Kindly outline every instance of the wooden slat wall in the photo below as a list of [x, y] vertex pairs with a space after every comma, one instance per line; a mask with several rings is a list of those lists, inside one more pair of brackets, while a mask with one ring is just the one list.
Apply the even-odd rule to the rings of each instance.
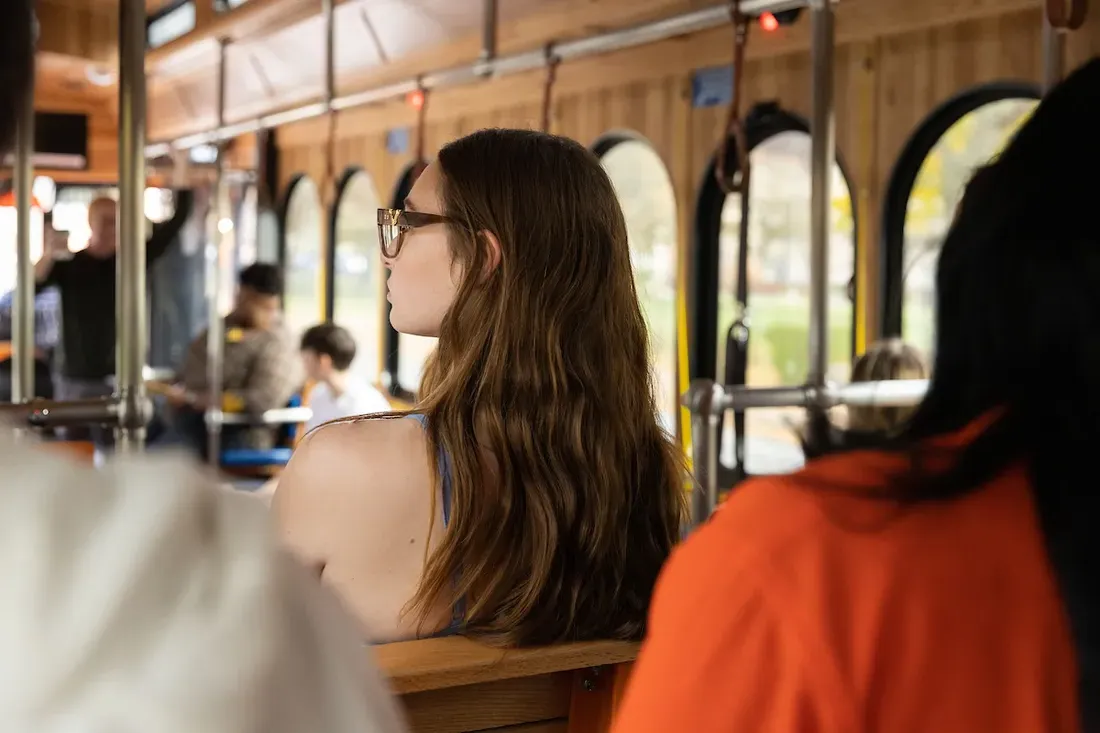
[[[854, 196], [861, 188], [869, 208], [871, 290], [867, 304], [869, 313], [877, 314], [877, 247], [882, 193], [898, 155], [913, 131], [937, 105], [974, 86], [1003, 79], [1039, 81], [1041, 77], [1041, 14], [1034, 8], [892, 35], [855, 39], [840, 45], [836, 54], [837, 146], [849, 169]], [[721, 108], [692, 109], [690, 99], [690, 69], [730, 62], [730, 31], [723, 29], [566, 65], [561, 68], [553, 116], [553, 130], [589, 145], [608, 131], [629, 130], [648, 138], [668, 166], [680, 206], [680, 233], [689, 233], [696, 189], [720, 136], [726, 112]], [[447, 141], [484, 126], [537, 126], [542, 72], [495, 80], [478, 87], [438, 92], [428, 105], [426, 139], [429, 154]], [[414, 124], [416, 114], [400, 102], [345, 112], [337, 122], [336, 174], [348, 165], [360, 165], [371, 174], [380, 193], [387, 199], [412, 155], [386, 152], [386, 129]], [[776, 99], [787, 109], [807, 117], [810, 111], [809, 54], [805, 49], [771, 55], [767, 47], [791, 42], [780, 35], [752, 38], [758, 46], [745, 67], [746, 105]], [[323, 121], [307, 121], [280, 130], [277, 137], [281, 155], [280, 181], [284, 186], [294, 174], [305, 173], [321, 182], [326, 170]], [[1100, 14], [1092, 14], [1087, 27], [1074, 34], [1067, 43], [1067, 70], [1100, 52]], [[860, 94], [872, 94], [869, 120], [860, 120]]]
[[109, 63], [114, 59], [117, 43], [118, 16], [116, 7], [86, 0], [36, 0], [36, 10], [40, 31], [37, 47], [39, 51], [64, 55], [97, 63]]

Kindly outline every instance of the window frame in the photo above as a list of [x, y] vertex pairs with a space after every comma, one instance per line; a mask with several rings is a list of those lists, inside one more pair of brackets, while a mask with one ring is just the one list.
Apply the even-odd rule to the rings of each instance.
[[[678, 291], [684, 264], [683, 256], [685, 243], [681, 241], [680, 218], [682, 214], [679, 200], [676, 195], [676, 189], [668, 163], [651, 140], [644, 135], [633, 130], [621, 128], [613, 128], [600, 135], [590, 147], [591, 152], [602, 162], [604, 157], [620, 145], [626, 143], [639, 143], [645, 145], [660, 162], [672, 192], [674, 213], [675, 253], [676, 251], [675, 272]], [[677, 293], [673, 301], [672, 320], [673, 324], [674, 373], [676, 382], [673, 386], [673, 394], [680, 395], [680, 342], [687, 334], [680, 333], [680, 328], [677, 304], [681, 294]], [[677, 440], [683, 431], [681, 406], [678, 399], [674, 404], [665, 406], [674, 417], [674, 424]]]
[[[692, 380], [705, 379], [721, 382], [724, 378], [717, 374], [718, 349], [725, 347], [718, 337], [722, 216], [727, 196], [716, 180], [717, 152], [709, 160], [698, 188], [692, 231], [688, 285], [688, 311], [689, 369]], [[811, 136], [809, 120], [783, 108], [776, 100], [756, 104], [747, 118], [746, 139], [749, 154], [772, 138], [784, 133], [800, 133]], [[856, 273], [862, 252], [860, 246], [858, 197], [842, 152], [838, 143], [834, 155], [834, 160], [846, 185], [851, 204], [853, 225], [852, 240], [854, 266], [848, 295], [852, 300], [851, 351], [855, 356], [858, 294]], [[722, 463], [718, 457], [718, 482], [724, 487], [732, 487], [736, 473]], [[726, 151], [728, 172], [739, 170], [736, 147], [731, 139]], [[723, 427], [719, 423], [718, 434], [720, 445]]]
[[[720, 380], [717, 374], [718, 336], [719, 272], [722, 218], [723, 209], [727, 196], [718, 185], [716, 178], [716, 155], [712, 155], [706, 167], [698, 189], [692, 235], [690, 268], [688, 274], [688, 310], [689, 366], [692, 379]], [[756, 106], [763, 111], [759, 118], [749, 118], [746, 134], [749, 155], [758, 147], [779, 134], [791, 132], [810, 135], [810, 125], [806, 119], [781, 107], [778, 103], [770, 102]], [[835, 161], [847, 186], [852, 205], [854, 262], [858, 263], [861, 253], [859, 245], [860, 214], [850, 172], [838, 144], [835, 155]], [[852, 332], [854, 336], [858, 316], [855, 305], [858, 301], [854, 271], [851, 292], [853, 307]], [[728, 152], [732, 162], [736, 162], [736, 151], [731, 142]], [[853, 336], [852, 343], [853, 357], [855, 350], [855, 340]]]
[[[288, 230], [287, 222], [290, 204], [295, 193], [300, 185], [307, 181], [312, 185], [317, 193], [318, 207], [320, 216], [325, 217], [324, 205], [321, 195], [321, 189], [307, 173], [301, 172], [293, 175], [286, 186], [280, 199], [278, 210], [279, 233], [278, 252], [278, 265], [283, 274], [283, 291], [280, 298], [281, 305], [285, 313], [287, 288], [290, 280], [290, 271], [287, 260], [288, 250]], [[323, 283], [318, 283], [322, 289], [318, 305], [325, 305], [328, 290]], [[326, 263], [322, 260], [319, 265], [323, 277], [327, 274], [324, 270]], [[322, 258], [327, 257], [324, 251], [325, 242], [321, 240], [320, 244]], [[323, 232], [318, 232], [319, 237], [323, 236]], [[296, 337], [301, 334], [291, 334]]]
[[880, 246], [881, 255], [879, 315], [883, 337], [901, 337], [903, 323], [905, 226], [909, 200], [924, 162], [949, 129], [965, 117], [988, 105], [1009, 100], [1040, 100], [1042, 95], [1038, 84], [1022, 81], [998, 81], [973, 87], [955, 95], [943, 103], [921, 121], [907, 141], [890, 174], [883, 202]]
[[[383, 385], [389, 394], [396, 399], [409, 404], [415, 403], [417, 394], [400, 383], [400, 334], [392, 325], [390, 320], [392, 305], [387, 299], [384, 318], [385, 350], [383, 371], [381, 376]], [[390, 208], [403, 208], [405, 201], [418, 177], [418, 169], [422, 164], [414, 161], [404, 168], [397, 180], [390, 203]], [[387, 279], [390, 275], [388, 268], [385, 273]]]
[[[375, 179], [366, 168], [358, 165], [350, 165], [343, 172], [338, 180], [333, 204], [330, 208], [327, 225], [328, 246], [325, 255], [325, 277], [328, 285], [326, 289], [325, 316], [328, 322], [335, 323], [336, 285], [336, 262], [338, 229], [340, 208], [344, 201], [345, 195], [358, 175], [365, 176], [376, 193]], [[370, 350], [375, 353], [372, 382], [377, 381], [386, 371], [385, 362], [390, 346], [389, 305], [388, 301], [384, 301], [386, 310], [379, 307], [377, 317], [385, 320], [381, 325], [385, 341], [383, 353], [377, 354], [378, 343], [371, 345]], [[384, 279], [379, 282], [380, 294], [384, 299]], [[379, 266], [382, 265], [379, 251]], [[387, 271], [382, 277], [388, 277]], [[364, 350], [360, 344], [360, 353]], [[371, 221], [375, 218], [372, 212]]]

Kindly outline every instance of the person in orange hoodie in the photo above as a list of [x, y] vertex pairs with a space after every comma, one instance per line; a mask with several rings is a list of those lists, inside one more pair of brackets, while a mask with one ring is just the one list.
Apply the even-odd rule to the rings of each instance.
[[932, 380], [927, 396], [898, 434], [848, 434], [820, 425], [808, 455], [819, 455], [799, 474], [750, 480], [674, 553], [657, 584], [646, 640], [614, 726], [614, 733], [1075, 733], [1100, 731], [1100, 493], [1094, 485], [1100, 434], [1100, 228], [1095, 215], [1100, 146], [1100, 60], [1093, 59], [1052, 91], [999, 157], [976, 173], [943, 246], [937, 278], [937, 331]]

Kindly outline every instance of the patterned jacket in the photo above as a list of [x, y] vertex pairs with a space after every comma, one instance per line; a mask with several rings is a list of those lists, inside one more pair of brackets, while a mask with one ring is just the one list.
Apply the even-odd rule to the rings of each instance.
[[[290, 399], [303, 386], [303, 374], [297, 349], [287, 333], [281, 329], [267, 331], [243, 328], [231, 315], [225, 319], [225, 344], [223, 360], [223, 391], [232, 397], [229, 401], [239, 404], [241, 412], [258, 415], [268, 410], [285, 407]], [[191, 392], [206, 393], [209, 387], [207, 376], [207, 332], [203, 331], [189, 346], [181, 376], [184, 387]], [[275, 428], [247, 428], [247, 442], [251, 447], [263, 449], [273, 447]]]

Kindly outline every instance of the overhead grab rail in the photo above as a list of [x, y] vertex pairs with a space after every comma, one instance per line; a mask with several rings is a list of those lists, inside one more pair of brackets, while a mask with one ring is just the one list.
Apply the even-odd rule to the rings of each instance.
[[1055, 30], [1079, 30], [1083, 25], [1087, 17], [1087, 0], [1046, 0], [1046, 19]]
[[[748, 349], [751, 325], [748, 309], [748, 262], [750, 223], [751, 160], [747, 136], [747, 124], [742, 112], [744, 92], [742, 84], [749, 30], [749, 16], [742, 11], [742, 0], [729, 0], [729, 13], [733, 28], [733, 52], [730, 103], [725, 127], [715, 160], [715, 176], [722, 191], [728, 196], [734, 194], [739, 195], [740, 217], [737, 262], [737, 278], [734, 295], [737, 311], [735, 319], [728, 331], [725, 346], [725, 363], [724, 374], [719, 376], [728, 384], [745, 384], [747, 379]], [[733, 473], [724, 483], [731, 485], [738, 483], [748, 475], [745, 469], [746, 417], [743, 409], [734, 412], [734, 458]], [[734, 143], [735, 161], [730, 161], [730, 141]], [[736, 169], [728, 170], [732, 162]]]
[[[492, 78], [536, 70], [546, 65], [546, 54], [544, 48], [485, 61], [479, 60], [469, 64], [439, 71], [408, 80], [334, 98], [330, 107], [337, 111], [404, 98], [411, 93], [474, 83], [488, 77]], [[718, 5], [686, 13], [646, 24], [576, 40], [552, 44], [553, 56], [563, 62], [630, 48], [719, 27], [729, 22], [728, 1]], [[172, 148], [187, 148], [216, 142], [265, 129], [320, 117], [328, 112], [329, 107], [321, 101], [229, 124], [220, 125], [214, 129], [147, 146], [145, 155], [152, 157], [168, 154]], [[807, 6], [807, 0], [742, 0], [741, 11], [750, 16], [767, 12], [777, 13]]]

